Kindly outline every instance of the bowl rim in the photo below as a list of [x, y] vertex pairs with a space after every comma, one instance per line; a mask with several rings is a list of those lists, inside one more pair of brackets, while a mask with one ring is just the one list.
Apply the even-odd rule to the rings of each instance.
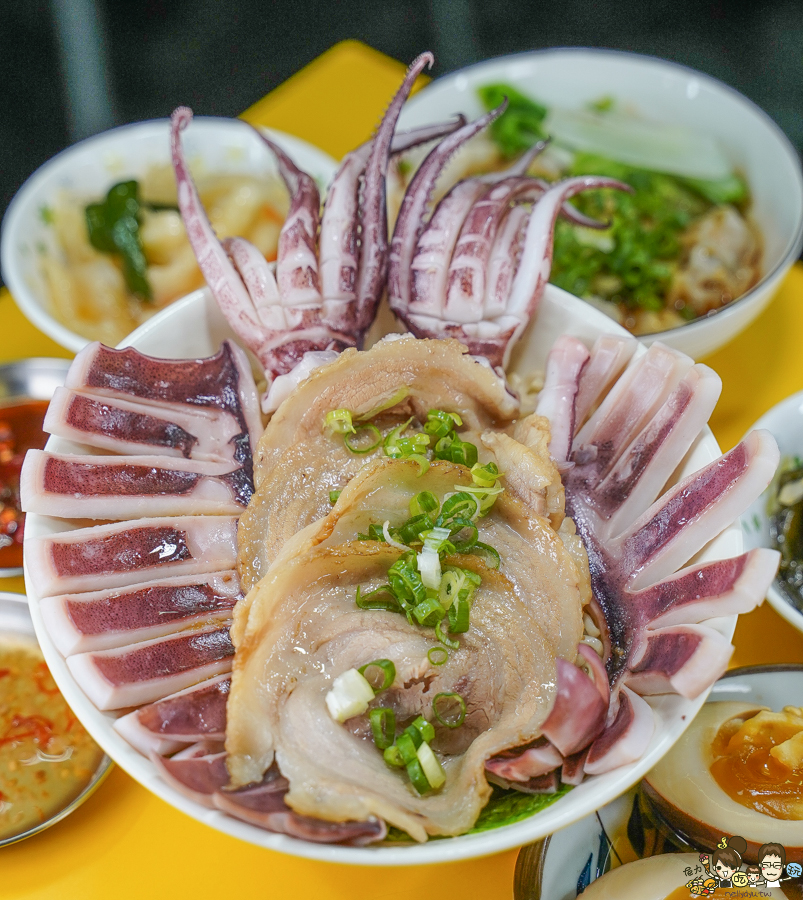
[[[560, 829], [578, 818], [574, 810], [575, 802], [597, 808], [609, 802], [640, 779], [651, 763], [640, 760], [614, 772], [610, 781], [598, 786], [591, 800], [582, 792], [581, 799], [569, 800], [569, 805], [557, 803], [542, 812], [521, 821], [483, 832], [462, 835], [454, 840], [432, 840], [420, 845], [382, 845], [370, 847], [349, 847], [311, 843], [284, 835], [264, 832], [216, 811], [204, 809], [169, 786], [153, 771], [151, 762], [128, 745], [107, 722], [88, 717], [84, 724], [93, 736], [137, 782], [172, 806], [219, 831], [268, 849], [321, 861], [366, 865], [374, 867], [430, 864], [482, 857], [513, 848], [536, 839], [545, 832], [537, 823], [546, 814], [552, 830]], [[70, 697], [76, 696], [76, 709], [91, 716], [106, 716], [91, 705], [67, 671], [65, 662], [47, 635], [36, 598], [32, 604], [32, 616], [52, 671], [65, 673], [64, 689]], [[171, 305], [147, 321], [121, 343], [120, 347], [137, 345], [156, 328], [162, 330], [186, 308], [192, 309], [205, 302], [213, 303], [208, 288], [202, 288]], [[683, 704], [694, 704], [662, 716], [675, 741], [690, 723], [696, 710], [704, 702], [705, 692], [693, 701], [682, 700]], [[588, 322], [587, 305], [551, 284], [546, 289], [553, 296], [549, 304], [563, 310], [569, 305], [580, 320]], [[728, 556], [741, 553], [742, 529], [735, 523], [717, 537], [736, 540], [740, 546], [725, 551]], [[598, 310], [590, 318], [597, 319], [602, 332], [627, 333]], [[731, 640], [736, 616], [708, 620]], [[701, 435], [709, 453], [720, 448], [707, 425]], [[33, 516], [31, 532], [47, 522], [46, 517]], [[660, 743], [649, 748], [645, 756], [657, 753]], [[661, 743], [668, 739], [665, 729], [658, 738]], [[662, 704], [664, 699], [648, 698]], [[636, 352], [646, 352], [646, 346]]]
[[[33, 826], [25, 831], [0, 839], [0, 848], [14, 844], [40, 833], [64, 819], [88, 799], [108, 776], [114, 766], [114, 762], [105, 751], [95, 771], [84, 789], [64, 807], [49, 818]], [[10, 604], [28, 612], [28, 620], [30, 624], [30, 631], [26, 634], [40, 647], [30, 615], [27, 595], [23, 593], [4, 591], [0, 591], [0, 606]]]
[[[803, 611], [796, 609], [791, 602], [776, 585], [777, 575], [768, 588], [767, 600], [777, 613], [799, 631], [803, 633]], [[767, 420], [784, 414], [789, 407], [800, 408], [803, 404], [803, 389], [784, 398], [769, 408], [747, 431], [762, 428], [774, 433]], [[742, 529], [745, 536], [751, 533], [746, 523], [746, 513], [740, 519]], [[761, 544], [771, 549], [778, 549], [768, 544]], [[766, 513], [762, 513], [766, 520]], [[800, 419], [803, 423], [803, 415]]]
[[788, 157], [791, 163], [800, 200], [795, 227], [778, 262], [769, 270], [747, 291], [724, 306], [692, 321], [664, 330], [636, 336], [653, 342], [684, 330], [686, 334], [697, 331], [712, 319], [734, 310], [743, 301], [753, 299], [761, 289], [773, 288], [773, 281], [779, 278], [799, 257], [803, 248], [803, 170], [800, 154], [782, 129], [766, 111], [736, 88], [717, 78], [687, 65], [652, 55], [614, 49], [577, 46], [562, 46], [514, 53], [490, 58], [450, 72], [432, 81], [407, 102], [413, 110], [429, 92], [445, 82], [456, 80], [468, 72], [483, 68], [512, 63], [523, 58], [541, 58], [565, 54], [622, 59], [632, 59], [659, 69], [666, 68], [694, 77], [727, 94], [740, 103], [761, 121]]
[[[24, 182], [13, 197], [3, 216], [0, 228], [0, 267], [5, 283], [15, 302], [23, 313], [36, 327], [63, 347], [75, 354], [91, 342], [59, 321], [46, 309], [46, 302], [27, 286], [25, 272], [16, 246], [20, 229], [19, 220], [27, 211], [42, 180], [50, 174], [68, 166], [70, 158], [102, 151], [104, 144], [115, 145], [123, 141], [128, 133], [138, 131], [155, 138], [160, 136], [161, 129], [169, 127], [170, 117], [161, 117], [123, 124], [91, 136], [64, 148], [40, 165]], [[302, 147], [320, 161], [323, 177], [330, 179], [336, 170], [338, 162], [321, 148], [293, 134], [264, 126], [258, 126], [258, 130], [269, 135], [289, 152], [297, 152]], [[197, 115], [193, 119], [193, 124], [212, 129], [219, 128], [242, 130], [251, 127], [245, 120], [235, 117]], [[168, 134], [165, 134], [165, 161], [169, 161]], [[312, 172], [314, 178], [320, 173]]]

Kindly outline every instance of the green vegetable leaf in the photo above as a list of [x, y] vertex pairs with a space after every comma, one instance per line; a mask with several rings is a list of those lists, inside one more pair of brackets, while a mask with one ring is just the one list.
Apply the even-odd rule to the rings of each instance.
[[[483, 832], [519, 822], [543, 810], [572, 790], [571, 785], [561, 785], [555, 794], [528, 794], [518, 791], [494, 787], [491, 798], [482, 811], [475, 824], [467, 833], [470, 834]], [[408, 843], [412, 840], [405, 832], [394, 827], [390, 827], [384, 843]], [[449, 838], [431, 836], [430, 840], [444, 840]]]
[[543, 121], [548, 111], [546, 107], [527, 97], [509, 85], [498, 83], [484, 86], [478, 89], [478, 96], [487, 110], [497, 108], [507, 97], [508, 107], [504, 114], [494, 121], [490, 127], [490, 136], [496, 142], [504, 156], [511, 158], [521, 153], [546, 136], [543, 126]]
[[85, 212], [87, 228], [91, 245], [101, 252], [119, 255], [122, 262], [123, 274], [128, 289], [144, 300], [152, 300], [152, 293], [147, 277], [147, 265], [139, 232], [140, 216], [139, 185], [137, 181], [120, 182], [111, 187], [104, 202], [87, 205]]

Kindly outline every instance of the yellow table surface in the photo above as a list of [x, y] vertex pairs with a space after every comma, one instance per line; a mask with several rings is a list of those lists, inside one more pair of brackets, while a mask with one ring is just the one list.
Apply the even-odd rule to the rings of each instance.
[[[454, 897], [508, 900], [511, 896], [516, 850], [474, 861], [415, 868], [377, 869], [342, 866], [298, 859], [251, 846], [203, 826], [162, 802], [117, 767], [96, 793], [69, 818], [35, 838], [0, 850], [0, 897], [21, 900], [161, 900], [258, 897], [303, 900], [393, 900], [445, 893]], [[404, 66], [355, 41], [338, 44], [244, 113], [246, 119], [298, 135], [339, 158], [370, 135], [400, 81]], [[803, 373], [799, 345], [803, 327], [803, 265], [795, 265], [769, 308], [740, 337], [706, 361], [723, 377], [724, 389], [710, 425], [724, 450], [731, 448], [758, 417], [783, 398], [803, 388]], [[732, 665], [803, 661], [803, 637], [765, 604], [738, 621]], [[0, 363], [30, 356], [71, 356], [23, 318], [7, 291], [0, 292]], [[23, 591], [22, 578], [0, 581], [1, 589]]]

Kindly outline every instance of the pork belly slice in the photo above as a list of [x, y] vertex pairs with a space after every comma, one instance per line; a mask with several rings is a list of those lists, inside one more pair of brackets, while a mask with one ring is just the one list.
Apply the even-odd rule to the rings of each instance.
[[189, 408], [185, 405], [163, 408], [145, 403], [82, 393], [59, 387], [55, 392], [46, 413], [43, 430], [48, 433], [96, 448], [129, 455], [159, 455], [222, 462], [234, 462], [234, 440], [241, 430], [235, 417], [227, 412]]
[[250, 473], [242, 466], [231, 471], [231, 464], [175, 459], [153, 456], [96, 456], [60, 455], [32, 449], [26, 456], [21, 473], [20, 492], [23, 511], [65, 518], [87, 518], [121, 520], [149, 516], [238, 514], [245, 509], [253, 491]]
[[89, 699], [101, 710], [118, 709], [150, 703], [212, 676], [230, 672], [234, 651], [227, 624], [220, 627], [207, 627], [111, 650], [89, 652], [68, 657], [67, 663], [73, 676]]
[[230, 618], [235, 603], [243, 597], [235, 571], [229, 570], [224, 572], [172, 578], [132, 586], [127, 588], [64, 595], [42, 599], [40, 607], [48, 632], [63, 656], [94, 650], [103, 650], [164, 636], [190, 626]]
[[123, 587], [163, 577], [213, 572], [234, 568], [236, 560], [236, 539], [237, 519], [223, 515], [173, 518], [152, 518], [83, 528], [26, 541], [25, 556], [28, 575], [37, 594], [42, 597], [75, 592]]
[[229, 675], [225, 674], [196, 685], [136, 710], [120, 718], [114, 723], [114, 727], [129, 743], [146, 756], [153, 752], [159, 755], [167, 755], [185, 744], [205, 740], [223, 741], [225, 737], [226, 717], [226, 706], [231, 680]]
[[262, 432], [262, 423], [257, 392], [250, 366], [244, 353], [233, 341], [225, 340], [215, 356], [202, 359], [161, 359], [148, 356], [130, 347], [119, 350], [112, 349], [96, 342], [88, 345], [76, 356], [65, 381], [66, 388], [122, 399], [133, 399], [150, 404], [191, 407], [230, 413], [237, 420], [239, 434], [235, 439], [235, 460], [242, 464], [246, 463]]

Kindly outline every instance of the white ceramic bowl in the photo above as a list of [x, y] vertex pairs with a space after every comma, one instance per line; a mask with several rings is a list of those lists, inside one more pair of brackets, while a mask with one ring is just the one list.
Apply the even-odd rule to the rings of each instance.
[[[691, 702], [675, 695], [646, 698], [656, 713], [656, 731], [646, 753], [638, 762], [588, 780], [542, 812], [526, 820], [491, 831], [413, 846], [355, 848], [308, 843], [282, 835], [269, 833], [193, 803], [162, 781], [150, 761], [139, 754], [111, 728], [115, 715], [98, 711], [81, 691], [45, 629], [39, 609], [39, 598], [30, 594], [31, 611], [41, 645], [53, 676], [83, 724], [112, 758], [144, 786], [193, 817], [227, 833], [265, 847], [307, 857], [336, 862], [382, 865], [396, 865], [444, 862], [485, 855], [530, 842], [572, 823], [615, 798], [642, 777], [679, 738], [704, 700], [704, 695]], [[206, 356], [216, 351], [222, 338], [232, 336], [208, 289], [202, 289], [171, 305], [131, 334], [124, 343], [152, 355], [175, 358]], [[559, 335], [569, 333], [591, 342], [602, 332], [624, 332], [607, 317], [576, 298], [550, 285], [547, 289], [538, 315], [523, 337], [514, 356], [511, 370], [526, 373], [543, 370], [548, 350]], [[678, 478], [691, 473], [719, 456], [719, 447], [708, 428], [687, 456]], [[706, 548], [701, 559], [728, 557], [742, 553], [741, 530], [736, 523]], [[30, 514], [26, 528], [26, 539], [71, 529], [70, 522]], [[735, 616], [708, 623], [729, 637], [733, 635]], [[51, 438], [47, 449], [75, 452], [74, 445]]]
[[[787, 398], [772, 408], [756, 422], [753, 428], [762, 428], [771, 431], [778, 444], [782, 460], [787, 457], [803, 457], [803, 391]], [[773, 547], [770, 534], [767, 510], [770, 487], [751, 506], [741, 518], [746, 551], [755, 547]], [[776, 611], [796, 628], [803, 633], [803, 613], [795, 608], [775, 581], [769, 588], [767, 599]]]
[[[48, 296], [39, 261], [40, 254], [60, 254], [53, 230], [43, 218], [42, 210], [52, 203], [57, 192], [63, 189], [89, 201], [103, 197], [111, 185], [123, 180], [141, 178], [150, 167], [170, 163], [169, 120], [161, 119], [123, 126], [90, 138], [66, 149], [39, 168], [26, 182], [11, 202], [3, 221], [0, 260], [4, 280], [22, 311], [34, 325], [65, 348], [77, 352], [89, 341], [51, 316]], [[235, 119], [197, 117], [182, 137], [192, 166], [198, 165], [206, 172], [238, 174], [271, 175], [277, 171], [273, 156], [244, 122]], [[336, 162], [321, 150], [296, 137], [266, 129], [266, 133], [290, 154], [294, 161], [317, 180], [322, 189], [326, 188], [336, 168]]]
[[[625, 835], [636, 791], [632, 791], [599, 810], [597, 815], [588, 816], [555, 834], [548, 840], [523, 848], [518, 861], [514, 894], [515, 900], [574, 900], [578, 897], [577, 886], [587, 862], [592, 882], [609, 868], [610, 845]], [[787, 705], [798, 705], [803, 688], [803, 666], [791, 664], [768, 665], [732, 669], [715, 684], [708, 698], [709, 702], [736, 701], [766, 706], [776, 711]]]
[[681, 125], [716, 139], [733, 165], [746, 176], [753, 198], [751, 213], [764, 238], [763, 276], [755, 287], [711, 316], [671, 330], [642, 337], [645, 344], [659, 340], [698, 359], [723, 346], [745, 328], [769, 302], [803, 246], [803, 178], [797, 153], [777, 125], [757, 106], [730, 87], [695, 70], [654, 58], [606, 50], [572, 48], [531, 52], [489, 60], [437, 79], [407, 102], [399, 123], [406, 128], [442, 119], [461, 111], [472, 119], [485, 111], [475, 93], [480, 86], [502, 81], [549, 106], [576, 108], [608, 95], [641, 113], [644, 118], [666, 124]]

